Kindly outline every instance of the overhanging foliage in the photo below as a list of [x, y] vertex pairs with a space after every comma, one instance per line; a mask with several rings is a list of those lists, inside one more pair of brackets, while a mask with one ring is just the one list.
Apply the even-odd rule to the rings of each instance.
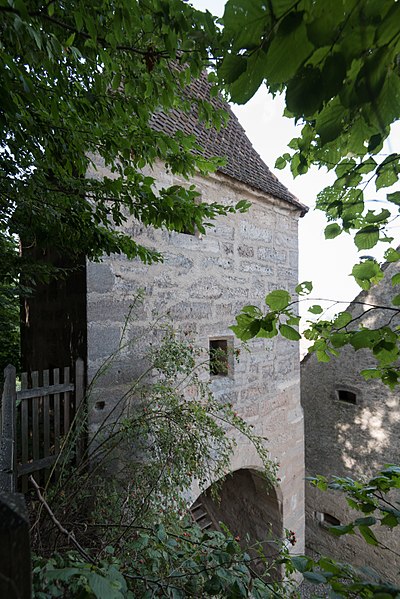
[[[105, 253], [123, 253], [131, 258], [137, 256], [147, 263], [161, 258], [155, 250], [140, 246], [119, 228], [130, 214], [146, 225], [181, 230], [196, 226], [203, 231], [204, 222], [235, 209], [216, 204], [196, 203], [196, 189], [173, 186], [155, 193], [153, 177], [142, 175], [142, 168], [160, 159], [171, 172], [188, 177], [198, 170], [204, 174], [221, 162], [206, 160], [192, 151], [198, 148], [195, 139], [178, 133], [172, 136], [152, 130], [149, 121], [155, 111], [177, 108], [188, 110], [196, 103], [200, 118], [218, 127], [224, 117], [222, 111], [209, 110], [206, 100], [186, 97], [183, 90], [193, 76], [197, 78], [207, 63], [209, 50], [220, 38], [213, 16], [196, 11], [181, 0], [123, 0], [92, 2], [77, 0], [70, 2], [31, 0], [0, 1], [1, 54], [0, 65], [2, 102], [0, 121], [2, 129], [0, 151], [0, 231], [3, 236], [20, 235], [25, 249], [36, 248], [36, 264], [30, 264], [11, 252], [4, 255], [0, 279], [12, 278], [20, 272], [32, 273], [33, 280], [47, 278], [36, 265], [46, 247], [58, 248], [60, 255], [84, 255], [97, 260]], [[112, 171], [109, 177], [91, 170], [94, 154]]]

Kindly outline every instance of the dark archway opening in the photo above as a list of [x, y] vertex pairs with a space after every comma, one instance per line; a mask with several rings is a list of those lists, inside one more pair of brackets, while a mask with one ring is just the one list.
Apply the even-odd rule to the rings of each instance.
[[275, 579], [280, 576], [280, 569], [272, 564], [277, 555], [277, 548], [276, 541], [283, 539], [282, 504], [279, 500], [276, 491], [259, 472], [247, 469], [240, 469], [225, 478], [222, 482], [218, 492], [219, 499], [213, 499], [210, 488], [203, 492], [192, 506], [191, 511], [194, 519], [204, 529], [219, 529], [221, 521], [234, 536], [239, 538], [241, 546], [250, 554], [253, 561], [252, 566], [259, 576], [265, 572], [265, 565], [258, 554], [257, 547], [261, 548], [267, 559], [270, 576]]

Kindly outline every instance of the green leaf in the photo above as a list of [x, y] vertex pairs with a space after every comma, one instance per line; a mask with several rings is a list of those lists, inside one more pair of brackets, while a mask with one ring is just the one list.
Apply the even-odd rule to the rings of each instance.
[[331, 560], [327, 558], [320, 558], [318, 561], [318, 566], [325, 571], [336, 575], [341, 573], [341, 570], [340, 565], [338, 565]]
[[121, 76], [121, 72], [117, 72], [114, 76], [112, 82], [112, 88], [113, 90], [117, 90], [119, 87], [120, 86], [122, 77]]
[[229, 88], [232, 101], [239, 104], [245, 104], [255, 93], [263, 81], [265, 76], [265, 54], [263, 50], [259, 49], [252, 54], [247, 60], [246, 70], [231, 84]]
[[400, 253], [396, 250], [392, 248], [390, 248], [385, 252], [384, 256], [385, 260], [389, 262], [397, 262], [399, 259], [400, 261]]
[[284, 337], [290, 340], [297, 341], [301, 339], [301, 336], [297, 330], [292, 327], [285, 324], [280, 324], [279, 329], [279, 330], [283, 337]]
[[311, 313], [317, 315], [322, 313], [323, 312], [323, 308], [319, 305], [313, 305], [307, 310]]
[[376, 223], [385, 221], [389, 218], [391, 214], [389, 210], [386, 209], [382, 209], [381, 213], [376, 214], [372, 211], [368, 211], [368, 212], [365, 218], [366, 222], [372, 223]]
[[330, 362], [330, 357], [328, 353], [324, 350], [317, 350], [316, 353], [317, 360], [320, 362], [326, 363]]
[[392, 513], [387, 513], [381, 520], [381, 525], [386, 526], [390, 528], [393, 528], [399, 525], [399, 517], [397, 517]]
[[396, 273], [396, 274], [392, 276], [391, 280], [392, 286], [396, 286], [396, 285], [400, 284], [400, 273]]
[[279, 169], [280, 170], [284, 169], [286, 167], [287, 161], [282, 157], [278, 157], [275, 163], [275, 168]]
[[353, 524], [356, 526], [362, 526], [360, 525], [370, 526], [375, 525], [377, 521], [375, 517], [369, 516], [370, 517], [359, 518], [355, 520]]
[[316, 122], [316, 130], [320, 137], [323, 144], [336, 139], [341, 132], [343, 128], [344, 112], [345, 110], [338, 98], [324, 107], [318, 115]]
[[265, 73], [270, 83], [283, 83], [291, 79], [313, 49], [307, 37], [307, 33], [302, 12], [290, 11], [288, 15], [281, 21], [276, 34], [273, 38], [268, 50], [268, 59], [265, 66]]
[[349, 524], [347, 525], [329, 526], [328, 531], [335, 536], [341, 536], [347, 534], [354, 534], [354, 528], [353, 524]]
[[62, 568], [60, 569], [46, 569], [46, 576], [49, 580], [53, 580], [68, 581], [72, 577], [82, 573], [80, 568]]
[[375, 226], [367, 226], [358, 231], [355, 236], [354, 240], [358, 250], [369, 249], [375, 246], [379, 240], [379, 227]]
[[245, 57], [232, 53], [227, 53], [225, 56], [219, 69], [219, 75], [227, 84], [231, 84], [242, 75], [245, 71], [247, 66], [247, 62]]
[[342, 347], [348, 343], [349, 335], [350, 334], [343, 332], [345, 333], [331, 333], [330, 338], [331, 343], [333, 347], [338, 348]]
[[362, 369], [360, 373], [365, 379], [366, 380], [376, 379], [381, 377], [381, 370], [377, 369]]
[[259, 307], [252, 305], [245, 305], [241, 310], [242, 313], [247, 314], [252, 317], [257, 318], [262, 317], [262, 312]]
[[266, 317], [259, 321], [260, 327], [256, 337], [263, 338], [271, 338], [277, 335], [278, 333], [276, 326], [277, 322], [277, 316], [273, 313], [269, 313]]
[[346, 326], [352, 321], [353, 317], [351, 313], [347, 311], [343, 311], [337, 315], [333, 323], [333, 324], [337, 329], [342, 328]]
[[212, 577], [207, 580], [204, 586], [204, 590], [209, 594], [213, 596], [213, 595], [217, 595], [222, 591], [224, 586], [222, 581], [221, 581], [219, 577], [214, 574]]
[[324, 231], [325, 239], [332, 239], [336, 237], [341, 234], [342, 230], [340, 226], [338, 224], [334, 223], [327, 226]]
[[309, 562], [309, 558], [308, 558], [304, 556], [293, 556], [290, 561], [298, 572], [304, 573], [305, 572]]
[[286, 103], [288, 110], [294, 114], [299, 114], [307, 117], [312, 115], [318, 111], [322, 103], [322, 84], [321, 71], [317, 68], [308, 65], [297, 72], [296, 76], [288, 82], [286, 94]]
[[397, 205], [400, 206], [400, 191], [397, 191], [386, 195], [388, 201]]
[[292, 315], [288, 317], [286, 324], [293, 326], [298, 326], [301, 320], [301, 318], [300, 316], [296, 316]]
[[383, 144], [383, 138], [381, 134], [373, 134], [369, 140], [368, 147], [368, 152], [371, 153], [381, 148]]
[[266, 7], [262, 3], [256, 2], [249, 3], [248, 0], [235, 0], [235, 2], [227, 2], [225, 6], [223, 18], [224, 24], [224, 34], [225, 38], [234, 40], [234, 47], [239, 49], [244, 48], [254, 47], [261, 38], [265, 30], [268, 14]]
[[251, 202], [250, 202], [246, 200], [241, 200], [235, 204], [235, 211], [242, 213], [244, 213], [248, 211], [251, 207]]
[[375, 535], [371, 529], [367, 526], [360, 525], [358, 528], [363, 537], [368, 544], [377, 546], [380, 544], [379, 543]]
[[377, 176], [375, 181], [376, 189], [378, 190], [384, 187], [388, 187], [396, 183], [398, 179], [398, 168], [399, 156], [396, 154], [391, 154], [380, 164], [377, 170]]
[[75, 33], [72, 33], [64, 43], [64, 46], [68, 48], [68, 47], [72, 46], [73, 43], [75, 38]]
[[351, 345], [357, 350], [365, 348], [372, 348], [379, 338], [381, 334], [377, 331], [365, 329], [357, 332], [353, 334], [350, 340]]
[[400, 7], [397, 3], [393, 3], [391, 8], [382, 20], [377, 30], [376, 35], [377, 45], [384, 45], [390, 43], [396, 37], [398, 33], [398, 29], [396, 26], [400, 19]]
[[397, 295], [393, 298], [391, 302], [392, 304], [393, 305], [397, 307], [398, 306], [400, 306], [400, 294]]
[[380, 281], [383, 277], [383, 273], [378, 264], [375, 260], [366, 260], [361, 263], [354, 266], [352, 270], [352, 274], [356, 280], [359, 285], [364, 289], [368, 290], [372, 283], [376, 283]]
[[275, 311], [279, 311], [285, 309], [291, 301], [291, 297], [288, 291], [284, 290], [274, 290], [267, 295], [265, 299], [265, 303], [269, 306], [271, 310]]
[[305, 281], [303, 282], [298, 284], [295, 288], [295, 292], [299, 295], [307, 295], [312, 292], [313, 286], [311, 281]]
[[319, 584], [328, 582], [327, 581], [327, 579], [322, 573], [318, 572], [311, 572], [307, 571], [303, 573], [304, 578], [308, 581], [314, 584]]
[[90, 588], [93, 593], [97, 599], [103, 599], [107, 597], [107, 599], [124, 599], [123, 594], [113, 585], [113, 581], [100, 575], [95, 572], [89, 572], [82, 573], [87, 579]]
[[237, 578], [231, 587], [229, 596], [233, 599], [247, 598], [248, 597], [248, 593], [246, 587], [241, 580], [238, 579]]
[[156, 535], [157, 533], [157, 537], [161, 542], [165, 542], [167, 538], [165, 528], [161, 523], [157, 528]]
[[[266, 319], [257, 318], [252, 314], [256, 314], [256, 312], [249, 314], [245, 312], [241, 312], [236, 318], [237, 324], [230, 327], [230, 328], [239, 339], [243, 341], [247, 341], [255, 337], [260, 330], [262, 322]], [[247, 306], [246, 309], [250, 308], [251, 309], [256, 307]]]

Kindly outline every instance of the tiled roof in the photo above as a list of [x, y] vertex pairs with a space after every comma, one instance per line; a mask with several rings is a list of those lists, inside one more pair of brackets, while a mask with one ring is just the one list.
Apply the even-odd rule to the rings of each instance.
[[218, 131], [214, 128], [207, 129], [198, 119], [195, 105], [189, 114], [178, 110], [172, 110], [167, 114], [161, 111], [152, 116], [151, 125], [154, 129], [172, 135], [178, 130], [196, 136], [197, 141], [203, 149], [202, 153], [206, 158], [217, 156], [226, 158], [226, 165], [218, 168], [219, 171], [255, 189], [285, 201], [297, 207], [301, 212], [302, 217], [307, 211], [307, 207], [299, 202], [269, 169], [252, 146], [243, 128], [227, 103], [220, 97], [209, 98], [210, 85], [207, 80], [207, 76], [205, 72], [201, 78], [191, 83], [188, 93], [209, 101], [217, 109], [225, 109], [230, 116], [227, 125]]

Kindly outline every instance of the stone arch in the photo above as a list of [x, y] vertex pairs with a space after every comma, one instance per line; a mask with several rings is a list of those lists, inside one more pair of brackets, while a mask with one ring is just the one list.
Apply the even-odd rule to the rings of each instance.
[[[280, 489], [271, 486], [259, 470], [248, 468], [241, 468], [234, 471], [219, 482], [218, 499], [214, 499], [210, 487], [200, 494], [192, 506], [191, 511], [194, 518], [202, 528], [219, 529], [221, 521], [239, 541], [244, 549], [258, 543], [262, 545], [264, 553], [271, 562], [277, 553], [276, 540], [283, 539], [283, 508], [282, 493]], [[263, 568], [255, 550], [252, 550], [252, 557], [256, 559], [255, 568], [261, 572]]]

